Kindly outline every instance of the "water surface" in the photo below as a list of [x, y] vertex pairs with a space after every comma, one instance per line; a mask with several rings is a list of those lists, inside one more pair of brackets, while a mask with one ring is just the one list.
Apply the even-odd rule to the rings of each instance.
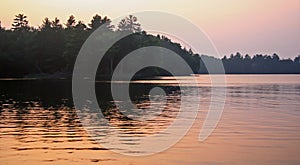
[[[43, 163], [66, 164], [98, 163], [103, 164], [300, 164], [300, 79], [299, 75], [226, 75], [227, 84], [217, 84], [221, 86], [227, 85], [227, 96], [224, 110], [221, 120], [212, 135], [205, 142], [199, 142], [198, 137], [211, 100], [210, 98], [211, 90], [209, 75], [197, 75], [199, 84], [189, 84], [189, 77], [179, 77], [186, 80], [186, 85], [199, 88], [201, 97], [201, 105], [199, 114], [193, 126], [186, 136], [173, 147], [161, 153], [145, 157], [128, 157], [113, 152], [100, 145], [91, 138], [82, 126], [73, 107], [70, 80], [0, 80], [0, 164], [39, 164]], [[132, 122], [122, 115], [113, 105], [111, 98], [108, 94], [110, 91], [108, 83], [96, 82], [96, 88], [99, 105], [103, 108], [108, 120], [125, 131], [128, 138], [136, 136], [145, 136], [156, 133], [166, 128], [175, 119], [178, 109], [181, 92], [173, 78], [164, 77], [157, 80], [145, 81], [135, 81], [131, 86], [131, 98], [140, 109], [148, 109], [150, 104], [148, 97], [149, 90], [154, 87], [163, 87], [167, 94], [167, 104], [160, 107], [164, 109], [163, 114], [154, 120], [149, 120], [146, 124], [139, 122]], [[193, 92], [189, 92], [189, 97], [193, 98]]]

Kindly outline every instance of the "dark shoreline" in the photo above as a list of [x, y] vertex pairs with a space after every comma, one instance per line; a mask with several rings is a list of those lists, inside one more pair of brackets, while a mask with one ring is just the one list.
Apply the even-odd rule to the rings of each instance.
[[[69, 73], [62, 73], [58, 74], [37, 74], [29, 75], [22, 77], [0, 77], [0, 80], [72, 80], [72, 77], [73, 75]], [[226, 73], [223, 75], [300, 75], [300, 73]], [[148, 80], [159, 79], [159, 77], [174, 77], [171, 75], [157, 75], [155, 76], [136, 76], [132, 79], [135, 80]], [[96, 80], [111, 80], [111, 76], [109, 75], [103, 76], [105, 75], [100, 75], [102, 76], [96, 76]], [[210, 74], [204, 73], [197, 73], [194, 75], [208, 75]], [[209, 75], [222, 75], [224, 74], [216, 73], [212, 73]], [[177, 75], [180, 76], [191, 76], [189, 75]], [[86, 78], [89, 79], [91, 78]]]

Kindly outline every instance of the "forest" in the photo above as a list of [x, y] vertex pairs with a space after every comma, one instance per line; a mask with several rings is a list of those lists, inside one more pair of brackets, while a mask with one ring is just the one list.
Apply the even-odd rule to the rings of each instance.
[[[143, 30], [136, 17], [131, 15], [121, 20], [119, 24], [115, 25], [111, 25], [111, 20], [106, 16], [95, 15], [90, 22], [86, 24], [79, 20], [77, 21], [73, 15], [69, 16], [67, 21], [63, 23], [56, 17], [53, 21], [46, 17], [38, 28], [30, 26], [27, 16], [23, 14], [18, 14], [13, 21], [12, 28], [8, 29], [0, 25], [0, 78], [22, 78], [26, 77], [47, 78], [52, 78], [71, 77], [75, 61], [81, 47], [87, 38], [101, 25], [105, 25], [110, 34], [122, 33], [129, 30], [132, 34], [122, 39], [113, 45], [105, 55], [106, 58], [101, 61], [102, 66], [106, 68], [96, 73], [101, 76], [110, 76], [120, 60], [128, 53], [139, 48], [147, 46], [160, 46], [173, 51], [182, 57], [191, 67], [194, 73], [206, 74], [207, 70], [202, 59], [205, 58], [212, 61], [222, 61], [226, 74], [300, 74], [300, 54], [293, 59], [282, 59], [275, 53], [271, 55], [255, 54], [257, 55], [243, 55], [238, 52], [219, 59], [212, 56], [194, 53], [191, 49], [186, 48], [165, 36], [148, 34]], [[140, 74], [146, 76], [163, 75], [168, 75], [167, 71], [157, 68], [151, 68]]]

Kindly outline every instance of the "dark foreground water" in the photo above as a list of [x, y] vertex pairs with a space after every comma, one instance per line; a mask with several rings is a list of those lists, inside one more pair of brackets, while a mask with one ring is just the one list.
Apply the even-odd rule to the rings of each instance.
[[[211, 89], [208, 75], [197, 75], [199, 84], [189, 84], [189, 77], [180, 77], [186, 79], [187, 85], [199, 88], [201, 97], [200, 111], [195, 123], [186, 136], [174, 146], [164, 152], [150, 156], [142, 157], [129, 157], [110, 151], [93, 140], [86, 132], [78, 118], [72, 102], [71, 81], [65, 80], [0, 80], [0, 164], [85, 164], [89, 163], [108, 164], [212, 164], [300, 164], [300, 75], [227, 75], [227, 96], [224, 111], [218, 126], [210, 137], [204, 142], [198, 142], [198, 136], [209, 106]], [[126, 120], [114, 120], [122, 118], [116, 111], [111, 101], [109, 84], [102, 82], [95, 83], [99, 105], [105, 110], [108, 119], [114, 124], [128, 130], [127, 135], [132, 136], [152, 134], [164, 129], [172, 122], [176, 115], [181, 93], [174, 80], [167, 78], [163, 78], [159, 80], [145, 81], [136, 81], [131, 87], [131, 96], [138, 108], [144, 109], [149, 107], [148, 91], [155, 86], [163, 87], [167, 94], [168, 103], [164, 106], [165, 112], [159, 119], [149, 123], [151, 129], [141, 129], [143, 125], [126, 125]], [[191, 101], [193, 96], [191, 91]], [[217, 84], [221, 86], [226, 84]]]

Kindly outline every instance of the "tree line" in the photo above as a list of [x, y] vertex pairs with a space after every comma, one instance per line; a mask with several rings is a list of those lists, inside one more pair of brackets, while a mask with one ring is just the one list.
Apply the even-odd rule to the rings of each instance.
[[[87, 38], [99, 27], [104, 25], [110, 35], [114, 35], [128, 31], [134, 33], [117, 42], [109, 49], [101, 63], [104, 68], [97, 73], [100, 75], [111, 75], [113, 70], [121, 59], [128, 53], [136, 49], [147, 46], [160, 46], [172, 50], [183, 58], [191, 67], [195, 73], [208, 73], [202, 59], [206, 58], [213, 61], [222, 60], [226, 73], [300, 73], [300, 55], [293, 59], [280, 59], [278, 55], [256, 55], [252, 57], [248, 55], [243, 56], [239, 53], [220, 59], [209, 56], [197, 54], [172, 41], [165, 36], [148, 34], [143, 30], [136, 17], [131, 15], [121, 20], [118, 25], [112, 25], [110, 19], [106, 16], [101, 16], [96, 14], [88, 24], [76, 19], [72, 14], [64, 24], [56, 17], [53, 21], [46, 17], [38, 28], [29, 26], [29, 22], [27, 16], [23, 14], [19, 14], [15, 16], [12, 28], [8, 29], [2, 27], [0, 21], [0, 77], [27, 77], [56, 75], [57, 76], [67, 76], [71, 75], [76, 58], [81, 47]], [[157, 68], [147, 68], [139, 74], [144, 75], [168, 75], [169, 73], [164, 70]]]
[[[167, 37], [158, 35], [154, 36], [143, 31], [135, 16], [131, 15], [123, 19], [115, 26], [111, 24], [111, 20], [107, 16], [103, 17], [97, 14], [92, 19], [87, 25], [81, 21], [77, 21], [72, 14], [65, 23], [61, 23], [57, 17], [53, 21], [46, 17], [38, 28], [29, 26], [29, 22], [24, 14], [16, 15], [11, 29], [0, 28], [0, 77], [19, 77], [49, 75], [71, 75], [75, 61], [81, 47], [87, 38], [99, 27], [104, 25], [107, 30], [108, 35], [115, 36], [123, 32], [130, 32], [132, 34], [122, 39], [112, 46], [106, 54], [104, 59], [102, 60], [102, 64], [105, 68], [98, 72], [101, 75], [111, 75], [112, 71], [117, 65], [120, 60], [128, 53], [141, 47], [158, 45], [172, 50], [184, 58], [192, 67], [195, 72], [198, 70], [199, 62], [198, 57], [183, 49], [180, 44], [171, 42]], [[164, 71], [154, 68], [146, 71], [144, 74], [153, 73], [160, 75]]]
[[[278, 56], [275, 52], [273, 55], [267, 55], [257, 54], [252, 57], [247, 54], [245, 55], [240, 55], [242, 54], [238, 52], [235, 54], [231, 54], [229, 57], [225, 56], [224, 57], [220, 59], [213, 57], [203, 55], [202, 54], [201, 59], [205, 59], [210, 61], [213, 63], [218, 61], [222, 61], [225, 71], [225, 73], [232, 74], [299, 74], [300, 72], [300, 55], [299, 55], [293, 59], [293, 60], [289, 58], [287, 59], [280, 59], [279, 54]], [[203, 61], [201, 60], [200, 68], [199, 73], [207, 73], [207, 70], [205, 66], [203, 66]]]

